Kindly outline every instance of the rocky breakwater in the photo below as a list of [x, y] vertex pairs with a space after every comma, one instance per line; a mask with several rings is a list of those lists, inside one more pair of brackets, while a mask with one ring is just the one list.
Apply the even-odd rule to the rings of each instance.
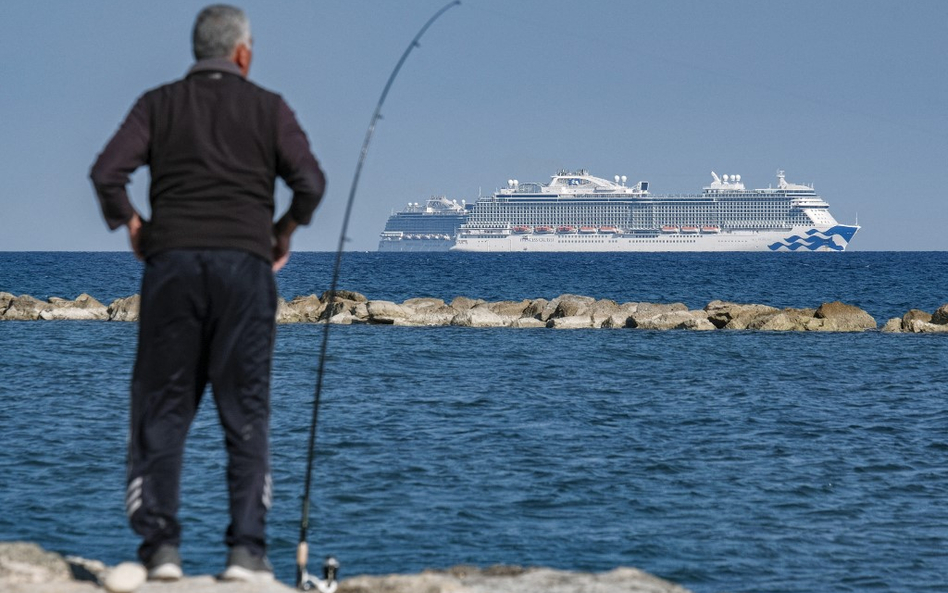
[[[587, 296], [565, 294], [549, 300], [544, 298], [491, 302], [459, 296], [448, 302], [438, 298], [411, 298], [400, 303], [384, 300], [371, 300], [356, 291], [340, 290], [334, 294], [300, 296], [288, 301], [280, 298], [276, 318], [278, 323], [372, 324], [379, 325], [538, 328], [567, 329], [597, 328], [663, 330], [679, 329], [701, 331], [718, 330], [857, 332], [878, 329], [877, 320], [857, 306], [840, 302], [823, 303], [814, 308], [778, 308], [762, 304], [746, 304], [714, 300], [701, 309], [690, 309], [683, 303], [619, 302]], [[28, 295], [16, 296], [0, 291], [0, 320], [87, 320], [138, 321], [139, 295], [117, 299], [106, 306], [85, 293], [71, 301], [55, 297], [42, 301]], [[931, 313], [913, 309], [900, 318], [892, 319], [881, 329], [885, 332], [920, 333], [948, 333], [948, 307], [947, 303]]]
[[883, 326], [882, 331], [889, 333], [948, 333], [948, 304], [944, 304], [932, 313], [913, 308], [900, 317], [892, 318]]
[[[417, 574], [377, 576], [357, 576], [339, 581], [337, 593], [579, 593], [594, 591], [600, 593], [689, 593], [686, 589], [633, 568], [618, 568], [604, 573], [583, 573], [541, 568], [524, 568], [512, 566], [500, 566], [484, 569], [460, 566], [444, 571], [427, 571]], [[7, 593], [93, 593], [106, 590], [103, 585], [114, 567], [107, 567], [101, 562], [74, 557], [64, 557], [44, 550], [32, 543], [0, 542], [0, 591]], [[190, 576], [173, 583], [146, 582], [134, 590], [144, 593], [289, 593], [296, 590], [277, 582], [266, 584], [252, 584], [221, 582], [210, 576]]]

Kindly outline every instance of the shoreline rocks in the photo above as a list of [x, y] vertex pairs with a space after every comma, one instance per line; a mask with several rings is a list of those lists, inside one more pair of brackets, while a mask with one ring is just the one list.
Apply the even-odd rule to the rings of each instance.
[[[714, 300], [701, 309], [690, 310], [684, 303], [617, 302], [588, 296], [565, 294], [549, 300], [544, 298], [492, 302], [460, 296], [447, 303], [442, 299], [427, 297], [410, 298], [401, 303], [370, 299], [356, 291], [338, 290], [334, 299], [328, 291], [320, 295], [298, 296], [289, 301], [279, 298], [276, 319], [279, 324], [302, 323], [363, 324], [381, 325], [585, 329], [589, 328], [704, 331], [723, 330], [849, 332], [880, 331], [887, 333], [948, 333], [948, 303], [931, 313], [912, 308], [900, 318], [891, 318], [881, 329], [873, 317], [857, 306], [836, 301], [821, 304], [815, 308], [778, 308], [762, 304], [738, 303]], [[55, 297], [42, 301], [30, 296], [0, 292], [0, 321], [79, 320], [138, 321], [140, 295], [116, 299], [107, 306], [87, 294], [68, 300]]]
[[[580, 593], [588, 591], [603, 593], [690, 593], [687, 589], [634, 568], [621, 567], [602, 573], [586, 573], [535, 567], [501, 566], [482, 568], [471, 566], [457, 566], [447, 570], [427, 570], [417, 574], [402, 574], [343, 578], [338, 584], [337, 593], [496, 593]], [[103, 587], [115, 567], [107, 567], [101, 562], [75, 557], [65, 557], [44, 550], [35, 544], [23, 542], [0, 542], [0, 589], [6, 593], [92, 593], [106, 591]], [[143, 593], [288, 593], [296, 590], [279, 582], [265, 584], [223, 582], [207, 575], [186, 577], [176, 582], [146, 582], [134, 590]]]

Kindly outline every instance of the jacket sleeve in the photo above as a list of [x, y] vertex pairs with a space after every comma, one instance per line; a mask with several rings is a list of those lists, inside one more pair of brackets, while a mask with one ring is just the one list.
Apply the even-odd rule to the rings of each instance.
[[320, 202], [325, 190], [326, 179], [316, 159], [310, 149], [308, 138], [298, 123], [291, 109], [281, 97], [279, 101], [277, 120], [277, 173], [286, 183], [293, 193], [288, 213], [294, 221], [301, 225], [309, 224], [312, 214]]
[[113, 230], [128, 222], [135, 211], [129, 199], [126, 188], [131, 174], [138, 168], [148, 162], [148, 149], [150, 137], [149, 118], [147, 107], [143, 95], [135, 104], [117, 131], [100, 154], [91, 169], [90, 176], [107, 224]]

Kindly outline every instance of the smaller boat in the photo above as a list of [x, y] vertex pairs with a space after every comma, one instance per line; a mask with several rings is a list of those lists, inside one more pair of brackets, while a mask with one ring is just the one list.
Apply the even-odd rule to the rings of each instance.
[[666, 225], [661, 227], [661, 232], [669, 234], [674, 233], [678, 233], [680, 229], [676, 226], [670, 225]]
[[698, 227], [694, 226], [687, 225], [681, 227], [681, 233], [686, 234], [697, 234], [699, 231]]
[[701, 233], [720, 233], [721, 230], [719, 226], [713, 225], [706, 225], [701, 227]]
[[597, 232], [598, 230], [596, 227], [592, 226], [581, 226], [579, 229], [579, 233], [586, 234], [593, 234]]
[[542, 226], [536, 226], [533, 231], [537, 234], [549, 234], [554, 232], [554, 228], [551, 226]]
[[599, 232], [605, 234], [617, 234], [619, 231], [616, 226], [603, 226], [599, 228]]
[[575, 227], [567, 225], [557, 226], [556, 232], [559, 234], [566, 234], [575, 233], [576, 231]]
[[524, 225], [518, 225], [511, 228], [514, 234], [528, 234], [532, 231], [531, 227]]

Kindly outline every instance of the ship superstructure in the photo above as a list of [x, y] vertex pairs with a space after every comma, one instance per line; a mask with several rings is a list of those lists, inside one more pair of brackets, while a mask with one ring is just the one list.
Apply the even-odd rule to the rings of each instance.
[[459, 228], [468, 218], [472, 204], [450, 200], [443, 196], [430, 197], [425, 204], [409, 203], [405, 209], [394, 213], [390, 216], [380, 237], [378, 251], [446, 251], [455, 245], [456, 236]]
[[810, 186], [787, 182], [783, 171], [777, 171], [777, 187], [747, 190], [739, 175], [718, 175], [712, 171], [712, 182], [698, 195], [651, 195], [646, 180], [628, 186], [626, 176], [615, 176], [614, 181], [592, 176], [586, 170], [558, 172], [548, 184], [522, 183], [513, 179], [492, 195], [478, 199], [458, 233], [453, 249], [465, 251], [715, 251], [844, 250], [859, 226], [839, 224], [829, 211], [829, 206]]

